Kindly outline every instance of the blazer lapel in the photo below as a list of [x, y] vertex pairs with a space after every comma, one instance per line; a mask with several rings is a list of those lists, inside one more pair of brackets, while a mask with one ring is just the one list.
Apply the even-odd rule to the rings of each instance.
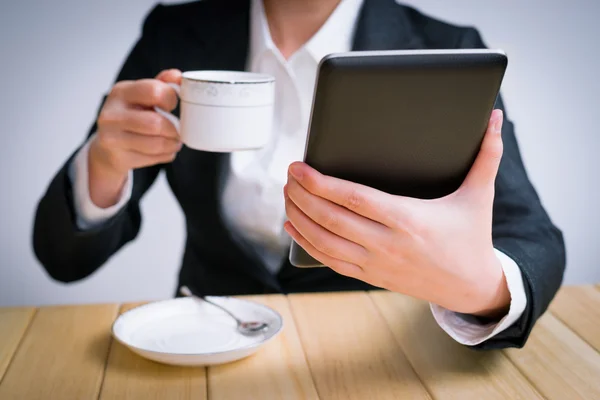
[[[184, 22], [189, 39], [194, 41], [193, 48], [198, 49], [188, 55], [190, 62], [185, 68], [191, 70], [221, 70], [244, 71], [246, 67], [249, 45], [250, 19], [250, 0], [227, 0], [209, 1], [205, 0], [197, 3], [197, 12], [189, 14]], [[217, 194], [221, 196], [229, 171], [229, 154], [225, 153], [213, 154], [217, 160], [218, 180]]]
[[198, 3], [201, 8], [184, 22], [190, 35], [196, 43], [196, 47], [201, 50], [194, 53], [196, 57], [191, 56], [198, 69], [233, 70], [241, 71], [245, 69], [249, 45], [250, 13], [250, 0], [221, 0], [213, 1], [203, 0]]
[[[249, 46], [250, 18], [250, 0], [219, 0], [211, 1], [205, 0], [198, 3], [198, 12], [188, 16], [184, 22], [190, 39], [193, 43], [191, 48], [197, 49], [187, 56], [190, 64], [186, 64], [186, 69], [205, 70], [223, 70], [244, 71], [246, 68]], [[236, 232], [228, 229], [220, 207], [215, 210], [207, 210], [207, 212], [216, 212], [227, 233], [232, 244], [237, 245], [250, 260], [240, 260], [240, 269], [268, 285], [274, 290], [280, 290], [280, 286], [273, 275], [262, 264], [255, 248]], [[210, 153], [201, 155], [211, 157], [216, 164], [215, 194], [218, 205], [230, 172], [230, 155], [226, 153]], [[191, 151], [190, 157], [201, 156], [199, 152]], [[224, 242], [224, 246], [230, 246]]]
[[356, 51], [379, 50], [388, 50], [421, 49], [425, 47], [420, 36], [414, 33], [412, 24], [407, 14], [407, 8], [398, 4], [393, 0], [365, 0], [357, 22], [352, 50]]
[[[220, 70], [244, 71], [246, 67], [249, 45], [250, 19], [250, 0], [227, 0], [209, 1], [205, 0], [201, 2], [202, 11], [189, 16], [185, 23], [192, 39], [196, 42], [195, 46], [199, 49], [191, 58], [193, 62], [188, 69]], [[229, 153], [216, 154], [218, 169], [218, 194], [221, 195], [229, 170]]]

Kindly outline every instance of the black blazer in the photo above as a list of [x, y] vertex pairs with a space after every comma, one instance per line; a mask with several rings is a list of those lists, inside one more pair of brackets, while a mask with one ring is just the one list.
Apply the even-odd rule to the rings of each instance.
[[[252, 247], [226, 228], [219, 207], [219, 197], [228, 169], [228, 155], [191, 150], [184, 146], [173, 163], [135, 170], [132, 197], [126, 207], [102, 227], [88, 231], [80, 231], [75, 224], [70, 183], [67, 173], [70, 158], [50, 183], [37, 208], [33, 239], [35, 254], [51, 277], [61, 282], [71, 282], [88, 277], [123, 246], [135, 238], [140, 228], [140, 201], [161, 170], [165, 171], [170, 186], [185, 214], [187, 237], [179, 281], [192, 287], [200, 293], [218, 295], [355, 290], [373, 289], [368, 284], [336, 274], [328, 268], [298, 269], [286, 263], [275, 277], [262, 265]], [[527, 176], [519, 152], [512, 123], [506, 119], [503, 127], [504, 155], [496, 182], [493, 225], [493, 244], [517, 262], [524, 277], [528, 306], [521, 319], [509, 329], [478, 347], [493, 348], [523, 345], [534, 323], [545, 310], [561, 284], [565, 262], [565, 254], [562, 234], [551, 222]], [[148, 15], [143, 25], [143, 34], [130, 53], [117, 77], [116, 81], [155, 77], [162, 69], [175, 68], [182, 70], [214, 69], [241, 70], [245, 69], [249, 38], [249, 0], [206, 0], [198, 2], [167, 6], [158, 5]], [[353, 48], [357, 50], [480, 48], [485, 45], [475, 28], [454, 26], [428, 17], [411, 8], [396, 4], [394, 0], [366, 0], [357, 24]], [[501, 98], [497, 106], [503, 108]]]

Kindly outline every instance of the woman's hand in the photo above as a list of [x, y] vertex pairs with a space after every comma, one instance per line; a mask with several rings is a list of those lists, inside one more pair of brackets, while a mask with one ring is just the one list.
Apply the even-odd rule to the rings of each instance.
[[181, 83], [181, 72], [177, 70], [164, 70], [154, 79], [143, 79], [135, 81], [122, 81], [115, 84], [106, 100], [97, 120], [97, 132], [90, 144], [88, 161], [89, 169], [89, 188], [91, 201], [98, 206], [104, 208], [114, 205], [118, 200], [129, 171], [138, 168], [169, 162], [173, 160], [181, 148], [179, 135], [174, 126], [165, 117], [154, 111], [154, 105], [171, 112], [176, 106], [178, 101], [176, 92], [167, 83]]
[[368, 187], [321, 174], [303, 163], [295, 163], [290, 166], [288, 182], [284, 190], [288, 220], [284, 228], [310, 255], [337, 272], [386, 289], [426, 300], [451, 310], [480, 316], [497, 317], [507, 313], [510, 302], [510, 296], [500, 261], [495, 255], [492, 240], [492, 212], [495, 180], [502, 154], [501, 126], [503, 118], [501, 110], [495, 110], [492, 115], [479, 154], [466, 179], [457, 191], [440, 199], [424, 200], [391, 195]]

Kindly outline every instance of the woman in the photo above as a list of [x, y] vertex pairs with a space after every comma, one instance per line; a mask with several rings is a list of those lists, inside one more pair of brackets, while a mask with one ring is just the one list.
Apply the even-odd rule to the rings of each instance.
[[[33, 244], [38, 257], [52, 278], [67, 282], [82, 279], [97, 270], [108, 258], [136, 236], [140, 225], [139, 201], [162, 169], [184, 213], [188, 233], [179, 281], [200, 293], [213, 295], [385, 288], [430, 301], [437, 321], [453, 337], [463, 344], [485, 348], [523, 346], [536, 319], [542, 314], [561, 284], [565, 261], [562, 233], [552, 224], [524, 170], [513, 129], [498, 101], [476, 162], [458, 192], [434, 202], [403, 198], [323, 175], [296, 160], [301, 160], [317, 64], [326, 54], [351, 50], [368, 50], [485, 47], [476, 30], [444, 23], [389, 0], [263, 0], [208, 0], [179, 5], [155, 7], [144, 22], [143, 33], [126, 60], [85, 141], [54, 178], [38, 207]], [[176, 112], [177, 96], [167, 83], [180, 83], [181, 71], [205, 69], [246, 70], [269, 73], [277, 77], [276, 115], [271, 144], [253, 153], [218, 154], [195, 151], [181, 145], [177, 132], [168, 120], [153, 111], [154, 106]], [[286, 256], [291, 237], [329, 268], [299, 269], [290, 266]]]

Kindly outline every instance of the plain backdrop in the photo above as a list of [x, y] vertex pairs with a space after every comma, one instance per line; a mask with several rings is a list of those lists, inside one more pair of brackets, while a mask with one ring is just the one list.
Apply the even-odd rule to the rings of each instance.
[[[170, 297], [174, 292], [185, 234], [182, 214], [162, 176], [149, 192], [142, 204], [143, 227], [136, 241], [126, 247], [93, 276], [81, 282], [65, 285], [50, 280], [33, 255], [31, 241], [34, 209], [52, 177], [84, 137], [95, 115], [101, 97], [109, 88], [127, 53], [138, 36], [143, 18], [155, 3], [151, 0], [105, 1], [94, 2], [70, 0], [39, 1], [22, 0], [0, 3], [0, 286], [0, 306], [150, 300]], [[567, 283], [600, 282], [598, 227], [600, 223], [599, 95], [600, 91], [599, 1], [511, 0], [500, 2], [456, 0], [414, 0], [407, 2], [427, 13], [457, 24], [473, 25], [480, 29], [488, 46], [505, 49], [509, 56], [509, 66], [503, 88], [508, 115], [514, 121], [526, 167], [552, 218], [564, 232], [568, 251]]]

